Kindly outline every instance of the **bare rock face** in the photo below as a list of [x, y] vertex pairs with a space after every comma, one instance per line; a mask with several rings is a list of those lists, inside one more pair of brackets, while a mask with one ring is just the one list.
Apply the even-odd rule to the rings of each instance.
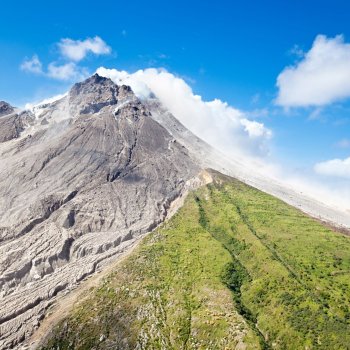
[[[85, 81], [74, 86], [68, 95], [59, 100], [28, 112], [13, 115], [11, 122], [18, 126], [13, 128], [19, 132], [12, 137], [3, 137], [0, 146], [0, 349], [19, 347], [19, 342], [29, 337], [45, 315], [46, 310], [58, 293], [72, 288], [81, 280], [116, 257], [144, 234], [163, 221], [172, 202], [179, 197], [200, 170], [190, 158], [185, 147], [175, 140], [168, 131], [153, 119], [149, 110], [133, 93], [129, 87], [115, 85], [111, 80], [95, 75]], [[3, 115], [0, 119], [0, 131], [3, 123]]]
[[24, 130], [23, 123], [21, 117], [16, 114], [5, 116], [0, 117], [0, 143], [8, 141], [19, 137], [20, 133]]
[[106, 107], [117, 105], [118, 101], [120, 102], [129, 98], [131, 100], [136, 98], [129, 86], [118, 86], [108, 79], [95, 74], [84, 82], [75, 84], [69, 94], [69, 99], [72, 115], [87, 114], [93, 114], [99, 112]]
[[14, 112], [14, 108], [8, 103], [4, 101], [0, 101], [0, 117], [6, 115], [10, 114]]
[[30, 112], [26, 111], [21, 113], [16, 113], [15, 109], [11, 105], [4, 101], [0, 101], [0, 143], [8, 141], [19, 137], [24, 128], [31, 123], [33, 117]]

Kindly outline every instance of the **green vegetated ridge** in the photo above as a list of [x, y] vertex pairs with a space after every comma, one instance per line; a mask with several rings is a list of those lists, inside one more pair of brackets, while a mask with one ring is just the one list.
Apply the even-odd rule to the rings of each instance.
[[279, 200], [233, 179], [214, 173], [214, 182], [190, 194], [182, 207], [173, 218], [145, 238], [137, 249], [114, 270], [103, 282], [75, 307], [69, 316], [57, 325], [42, 349], [267, 349], [350, 349], [350, 237], [333, 231]]

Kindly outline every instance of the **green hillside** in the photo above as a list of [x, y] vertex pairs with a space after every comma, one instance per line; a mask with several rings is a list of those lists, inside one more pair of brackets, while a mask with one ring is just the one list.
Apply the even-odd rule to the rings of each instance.
[[58, 324], [42, 349], [264, 349], [350, 349], [350, 238], [333, 231], [277, 199], [230, 178], [215, 173], [213, 183], [204, 187], [189, 195], [184, 205], [172, 219], [146, 237], [135, 251], [116, 267], [115, 271], [105, 278], [104, 282], [77, 305], [69, 316]]

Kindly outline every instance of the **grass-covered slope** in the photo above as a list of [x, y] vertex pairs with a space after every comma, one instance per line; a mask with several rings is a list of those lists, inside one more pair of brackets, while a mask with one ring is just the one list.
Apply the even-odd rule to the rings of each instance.
[[297, 210], [270, 196], [230, 178], [215, 173], [213, 183], [189, 195], [184, 205], [171, 220], [145, 238], [139, 247], [108, 276], [100, 287], [93, 291], [75, 307], [71, 314], [55, 328], [50, 339], [46, 341], [44, 349], [302, 349], [350, 349], [350, 239], [325, 227]]

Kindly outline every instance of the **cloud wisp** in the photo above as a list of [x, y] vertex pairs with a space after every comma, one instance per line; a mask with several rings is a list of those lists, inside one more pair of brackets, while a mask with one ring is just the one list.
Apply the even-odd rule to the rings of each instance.
[[75, 81], [85, 79], [89, 74], [88, 69], [79, 65], [78, 62], [82, 61], [88, 54], [101, 55], [110, 54], [112, 50], [106, 43], [106, 42], [96, 35], [94, 38], [88, 38], [84, 40], [75, 40], [68, 38], [61, 39], [59, 43], [57, 43], [61, 57], [56, 60], [49, 63], [45, 69], [37, 54], [33, 55], [32, 58], [26, 58], [20, 66], [20, 70], [30, 73], [44, 76], [53, 79], [63, 81]]
[[20, 69], [23, 71], [36, 74], [43, 74], [43, 71], [42, 64], [38, 56], [37, 55], [33, 55], [32, 58], [29, 59], [29, 58], [24, 59], [24, 60], [20, 66]]
[[79, 80], [83, 79], [89, 75], [89, 72], [84, 68], [77, 66], [75, 63], [71, 62], [64, 64], [60, 65], [54, 62], [52, 62], [48, 65], [47, 72], [47, 76], [54, 79], [64, 81], [68, 81]]
[[61, 39], [58, 45], [61, 55], [65, 58], [73, 61], [78, 62], [84, 59], [89, 53], [93, 53], [95, 55], [106, 55], [111, 53], [111, 47], [107, 45], [105, 41], [100, 38], [98, 35], [93, 38], [88, 38], [84, 40], [74, 40], [67, 38]]
[[310, 50], [303, 55], [296, 65], [287, 67], [280, 73], [277, 79], [278, 95], [276, 100], [276, 104], [287, 108], [294, 107], [323, 106], [350, 97], [350, 44], [345, 42], [344, 38], [341, 34], [333, 38], [328, 38], [323, 35], [318, 35], [314, 41]]

